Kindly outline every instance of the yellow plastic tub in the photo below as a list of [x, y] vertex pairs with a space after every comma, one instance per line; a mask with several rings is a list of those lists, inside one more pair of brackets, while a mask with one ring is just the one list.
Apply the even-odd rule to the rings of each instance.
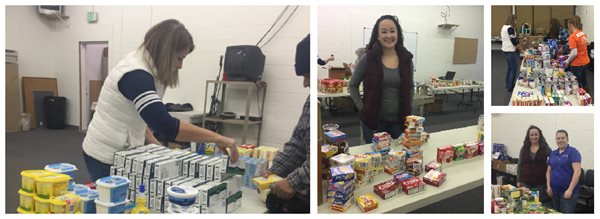
[[43, 170], [26, 170], [21, 172], [22, 180], [22, 185], [21, 189], [27, 192], [32, 193], [36, 193], [36, 188], [35, 179], [38, 177], [42, 176], [46, 176], [54, 174], [54, 173], [49, 171]]
[[32, 193], [27, 192], [21, 189], [18, 192], [20, 196], [20, 208], [25, 211], [33, 211], [34, 209], [34, 194]]
[[32, 211], [28, 211], [23, 209], [19, 207], [18, 209], [17, 207], [17, 212], [20, 214], [33, 214], [36, 213]]
[[80, 200], [81, 200], [79, 196], [73, 193], [68, 193], [66, 194], [61, 196], [55, 197], [50, 201], [51, 205], [51, 211], [52, 213], [61, 214], [72, 214], [77, 212]]
[[52, 174], [54, 175], [42, 176], [36, 178], [36, 182], [37, 196], [48, 199], [52, 197], [60, 196], [66, 194], [68, 187], [68, 183], [70, 179], [69, 175], [61, 174]]
[[47, 199], [36, 196], [34, 196], [35, 204], [35, 213], [40, 214], [47, 214], [51, 213], [50, 206], [51, 206], [50, 199]]

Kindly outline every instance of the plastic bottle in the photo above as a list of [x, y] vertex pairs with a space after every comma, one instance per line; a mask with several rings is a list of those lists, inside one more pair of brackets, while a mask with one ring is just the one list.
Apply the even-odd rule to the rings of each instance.
[[132, 214], [148, 214], [150, 210], [146, 207], [147, 201], [146, 195], [145, 192], [145, 188], [143, 184], [142, 183], [139, 187], [139, 191], [136, 195], [136, 201], [135, 203], [136, 205], [131, 211]]

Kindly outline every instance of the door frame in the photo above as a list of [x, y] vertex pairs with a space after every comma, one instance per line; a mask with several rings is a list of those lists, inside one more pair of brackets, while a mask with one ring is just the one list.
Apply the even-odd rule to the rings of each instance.
[[[86, 46], [90, 45], [99, 44], [106, 44], [108, 49], [109, 45], [109, 41], [79, 41], [79, 111], [79, 131], [87, 131], [88, 126], [91, 121], [90, 114], [90, 111], [91, 103], [88, 103], [90, 94], [89, 89], [89, 81], [87, 76], [85, 59], [86, 51]], [[86, 119], [86, 124], [84, 124], [84, 118], [90, 118], [90, 119]]]

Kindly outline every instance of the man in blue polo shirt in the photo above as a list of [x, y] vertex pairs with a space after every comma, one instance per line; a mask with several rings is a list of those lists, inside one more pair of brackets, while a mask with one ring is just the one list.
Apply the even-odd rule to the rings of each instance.
[[553, 151], [549, 156], [548, 163], [548, 167], [546, 175], [547, 183], [547, 192], [552, 198], [554, 209], [563, 213], [574, 213], [578, 198], [579, 192], [579, 179], [581, 172], [581, 156], [577, 149], [568, 145], [568, 133], [564, 130], [558, 130], [556, 134], [556, 141], [559, 149]]

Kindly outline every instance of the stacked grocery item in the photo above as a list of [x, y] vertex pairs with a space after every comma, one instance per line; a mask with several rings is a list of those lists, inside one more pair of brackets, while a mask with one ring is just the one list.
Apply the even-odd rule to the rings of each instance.
[[328, 186], [327, 199], [331, 209], [338, 211], [345, 212], [352, 204], [354, 195], [355, 183], [355, 173], [351, 165], [346, 165], [342, 166], [332, 167], [330, 171], [332, 176]]

